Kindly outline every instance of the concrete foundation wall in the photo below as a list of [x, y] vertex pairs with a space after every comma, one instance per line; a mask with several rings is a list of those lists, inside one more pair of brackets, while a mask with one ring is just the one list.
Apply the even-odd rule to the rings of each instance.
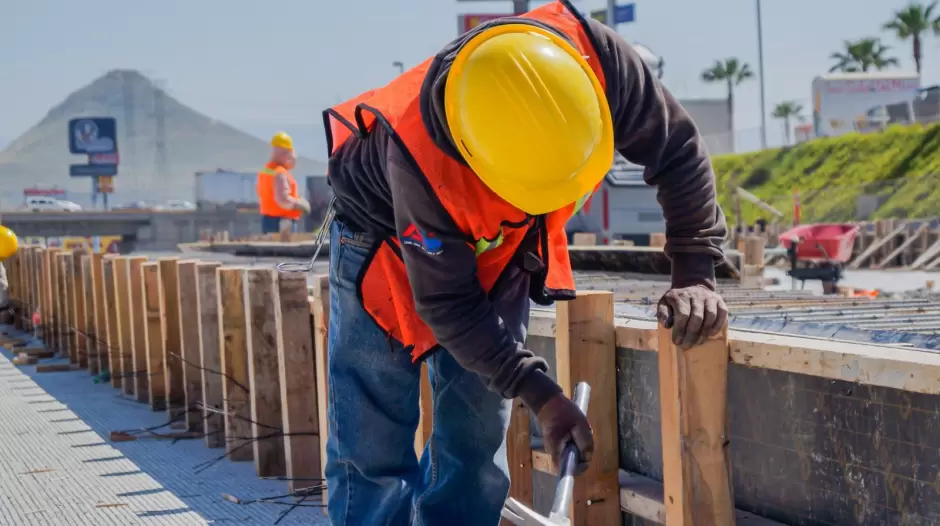
[[215, 211], [197, 212], [189, 214], [154, 214], [151, 226], [139, 228], [134, 250], [147, 251], [175, 251], [179, 243], [195, 242], [199, 240], [200, 230], [207, 229], [218, 232], [228, 231], [232, 239], [261, 233], [260, 215], [248, 213], [239, 213], [233, 210], [213, 210]]

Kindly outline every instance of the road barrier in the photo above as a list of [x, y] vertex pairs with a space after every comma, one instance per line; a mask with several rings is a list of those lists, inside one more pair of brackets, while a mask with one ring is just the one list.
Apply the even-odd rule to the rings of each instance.
[[[587, 291], [551, 310], [534, 310], [529, 327], [529, 347], [552, 363], [552, 373], [567, 395], [580, 380], [592, 385], [592, 398], [588, 416], [595, 433], [595, 456], [588, 470], [576, 482], [571, 516], [574, 525], [620, 525], [621, 512], [669, 526], [748, 524], [778, 524], [751, 512], [789, 522], [790, 513], [818, 520], [846, 513], [832, 523], [859, 524], [871, 513], [936, 522], [939, 512], [915, 492], [920, 480], [929, 487], [940, 474], [934, 427], [940, 428], [940, 353], [752, 331], [723, 331], [719, 337], [684, 352], [672, 344], [669, 332], [645, 320], [615, 319], [613, 292]], [[259, 477], [284, 477], [291, 492], [326, 491], [321, 481], [325, 457], [327, 332], [329, 324], [329, 277], [316, 275], [310, 288], [305, 274], [278, 274], [273, 268], [247, 268], [193, 260], [93, 254], [27, 246], [6, 262], [17, 329], [36, 332], [49, 350], [68, 357], [72, 370], [109, 371], [112, 387], [155, 411], [166, 411], [178, 438], [203, 439], [208, 448], [219, 448], [230, 461], [254, 462]], [[543, 450], [529, 411], [518, 400], [514, 401], [507, 451], [512, 479], [510, 495], [525, 504], [539, 506], [539, 493], [555, 467]], [[810, 427], [792, 427], [784, 411], [824, 412], [843, 423], [814, 422], [820, 430], [838, 429], [840, 433], [869, 433], [874, 441], [810, 440], [801, 451], [777, 440], [826, 435]], [[432, 432], [431, 383], [423, 372], [421, 386], [421, 418], [414, 441], [419, 456]], [[903, 473], [890, 449], [895, 442], [918, 447], [921, 475]], [[796, 459], [775, 472], [751, 456], [758, 443]], [[855, 481], [854, 469], [882, 481], [814, 490], [828, 481]], [[867, 393], [860, 406], [829, 411], [830, 403], [852, 401], [854, 387]], [[730, 395], [758, 376], [773, 389]], [[813, 502], [811, 493], [819, 491], [850, 503], [839, 512], [831, 501]], [[768, 437], [758, 437], [757, 420], [764, 426], [781, 426]], [[804, 392], [826, 397], [825, 406], [800, 398]], [[907, 425], [913, 438], [894, 438], [900, 422]], [[811, 495], [800, 500], [782, 489], [793, 486]], [[114, 430], [112, 440], [134, 440], [132, 432]], [[743, 416], [741, 407], [754, 402], [765, 406]], [[830, 471], [816, 468], [820, 459], [836, 464]], [[41, 325], [32, 325], [35, 311], [40, 313]], [[47, 354], [30, 352], [32, 362]], [[855, 454], [875, 451], [867, 460]]]

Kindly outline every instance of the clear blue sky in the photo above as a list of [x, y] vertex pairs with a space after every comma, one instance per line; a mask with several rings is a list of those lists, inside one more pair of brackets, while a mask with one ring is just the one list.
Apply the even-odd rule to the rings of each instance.
[[[0, 38], [0, 141], [10, 140], [43, 117], [48, 109], [69, 94], [112, 68], [133, 68], [166, 82], [170, 93], [191, 107], [263, 138], [282, 128], [296, 135], [301, 154], [324, 159], [320, 110], [336, 102], [388, 81], [395, 73], [394, 60], [411, 66], [432, 54], [456, 35], [457, 13], [509, 12], [510, 2], [457, 2], [453, 0], [282, 0], [272, 3], [255, 0], [164, 0], [160, 2], [117, 0], [35, 0], [4, 2], [1, 11], [5, 22]], [[894, 10], [904, 7], [906, 0], [763, 0], [767, 108], [780, 100], [795, 99], [809, 107], [811, 78], [828, 70], [830, 52], [841, 48], [843, 39], [882, 35], [907, 71], [913, 71], [910, 46], [879, 30]], [[736, 56], [757, 68], [755, 0], [636, 0], [638, 22], [618, 28], [627, 39], [644, 43], [666, 58], [665, 84], [679, 97], [724, 97], [724, 87], [702, 85], [699, 72], [718, 58]], [[736, 125], [740, 135], [756, 136], [760, 119], [758, 82], [743, 84], [737, 95]], [[924, 85], [940, 83], [940, 39], [931, 37], [926, 43]], [[585, 11], [603, 7], [604, 0], [580, 0], [575, 3]], [[769, 120], [769, 139], [776, 144], [782, 135], [778, 124]]]

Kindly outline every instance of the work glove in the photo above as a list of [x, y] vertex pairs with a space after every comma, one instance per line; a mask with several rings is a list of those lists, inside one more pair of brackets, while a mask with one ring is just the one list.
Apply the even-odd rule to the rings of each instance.
[[296, 207], [302, 210], [304, 213], [309, 215], [311, 211], [310, 203], [304, 198], [299, 198], [296, 203]]
[[727, 306], [719, 294], [705, 286], [695, 285], [686, 287], [670, 289], [660, 300], [657, 309], [657, 318], [664, 327], [672, 330], [672, 342], [683, 350], [704, 343], [707, 338], [718, 333], [726, 324], [728, 316]]
[[575, 403], [562, 393], [558, 393], [546, 402], [536, 415], [541, 424], [543, 440], [546, 451], [550, 453], [556, 470], [560, 467], [561, 457], [566, 445], [570, 442], [574, 442], [579, 451], [580, 455], [575, 473], [579, 476], [585, 470], [592, 457], [594, 446], [593, 432], [586, 416]]

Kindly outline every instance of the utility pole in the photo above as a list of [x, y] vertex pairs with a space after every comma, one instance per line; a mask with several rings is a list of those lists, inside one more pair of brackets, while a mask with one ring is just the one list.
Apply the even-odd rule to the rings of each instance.
[[523, 14], [529, 11], [529, 0], [513, 0], [513, 14], [518, 15]]
[[616, 31], [616, 0], [607, 0], [606, 15], [606, 25], [607, 25]]
[[761, 130], [760, 134], [762, 150], [767, 148], [766, 133], [766, 114], [767, 116], [765, 101], [765, 81], [763, 51], [762, 27], [761, 0], [755, 0], [756, 4], [757, 24], [758, 50], [758, 56], [760, 81], [760, 100], [761, 122]]

